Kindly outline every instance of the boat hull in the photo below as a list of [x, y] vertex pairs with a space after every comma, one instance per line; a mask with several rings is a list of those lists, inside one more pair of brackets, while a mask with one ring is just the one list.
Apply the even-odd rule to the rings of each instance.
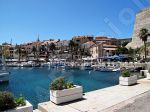
[[8, 72], [4, 73], [0, 73], [0, 82], [9, 82], [9, 72], [7, 73]]

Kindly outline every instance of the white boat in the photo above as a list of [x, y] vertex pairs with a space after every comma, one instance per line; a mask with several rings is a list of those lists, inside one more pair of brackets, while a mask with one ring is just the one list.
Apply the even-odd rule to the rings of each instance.
[[20, 66], [21, 67], [32, 67], [33, 66], [32, 62], [23, 62], [25, 63], [21, 63]]
[[97, 65], [93, 66], [94, 70], [104, 72], [115, 72], [120, 71], [120, 66], [117, 64], [111, 64], [106, 66], [106, 64], [104, 65], [99, 65], [95, 66]]
[[84, 70], [92, 70], [93, 69], [90, 63], [84, 63], [82, 64], [81, 65], [81, 69]]
[[82, 58], [83, 62], [81, 65], [81, 69], [84, 70], [92, 70], [93, 69], [92, 64], [94, 59], [92, 58]]
[[17, 63], [7, 63], [7, 65], [5, 66], [10, 67], [17, 67], [21, 66]]
[[50, 62], [46, 62], [48, 63], [42, 63], [41, 66], [44, 67], [50, 67]]
[[10, 73], [6, 71], [2, 71], [4, 70], [0, 71], [0, 82], [8, 82], [9, 81], [9, 77]]
[[0, 82], [8, 82], [9, 80], [9, 74], [10, 74], [6, 69], [6, 64], [4, 58], [2, 56], [2, 64], [3, 62], [2, 70], [0, 70]]

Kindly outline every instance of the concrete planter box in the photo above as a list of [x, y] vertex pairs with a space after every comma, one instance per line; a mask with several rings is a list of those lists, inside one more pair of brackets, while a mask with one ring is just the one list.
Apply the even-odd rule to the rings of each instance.
[[83, 97], [83, 90], [82, 86], [76, 86], [73, 88], [61, 90], [50, 90], [50, 101], [56, 104], [59, 104], [75, 100], [80, 99]]
[[141, 76], [144, 72], [144, 76], [146, 77], [148, 72], [148, 70], [140, 70], [140, 74]]
[[150, 73], [147, 73], [146, 76], [147, 79], [150, 80]]
[[128, 77], [122, 77], [122, 75], [119, 79], [119, 84], [125, 86], [129, 86], [137, 83], [137, 76], [135, 75]]
[[16, 107], [15, 109], [11, 109], [3, 112], [33, 112], [33, 106], [27, 101], [26, 100], [26, 105], [21, 107]]

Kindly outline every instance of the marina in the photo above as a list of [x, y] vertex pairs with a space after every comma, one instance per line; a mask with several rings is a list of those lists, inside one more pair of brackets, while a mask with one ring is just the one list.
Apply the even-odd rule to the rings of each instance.
[[67, 70], [62, 70], [54, 68], [45, 67], [40, 68], [38, 67], [34, 68], [30, 68], [26, 67], [22, 68], [12, 67], [13, 68], [8, 68], [8, 71], [12, 72], [9, 78], [9, 83], [6, 83], [0, 84], [0, 90], [4, 91], [8, 91], [13, 92], [15, 96], [23, 96], [29, 101], [33, 104], [34, 108], [37, 108], [37, 104], [42, 102], [49, 101], [49, 86], [52, 80], [53, 80], [61, 76], [66, 78], [68, 80], [75, 83], [75, 84], [82, 85], [84, 90], [84, 92], [94, 91], [95, 90], [104, 88], [116, 85], [119, 83], [119, 72], [107, 72], [105, 73], [97, 71], [79, 70], [75, 69]]
[[1, 16], [0, 23], [0, 112], [150, 112], [150, 30], [150, 2], [147, 0], [143, 1], [137, 0], [133, 2], [133, 0], [118, 0], [114, 1], [106, 0], [21, 0], [8, 0], [10, 1], [0, 0], [0, 12]]

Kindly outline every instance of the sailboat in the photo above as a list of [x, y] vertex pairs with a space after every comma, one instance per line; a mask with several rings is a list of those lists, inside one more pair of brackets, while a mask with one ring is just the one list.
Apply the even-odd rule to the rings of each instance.
[[9, 82], [9, 78], [10, 72], [9, 73], [6, 69], [6, 64], [4, 59], [2, 55], [2, 70], [0, 70], [0, 82]]

